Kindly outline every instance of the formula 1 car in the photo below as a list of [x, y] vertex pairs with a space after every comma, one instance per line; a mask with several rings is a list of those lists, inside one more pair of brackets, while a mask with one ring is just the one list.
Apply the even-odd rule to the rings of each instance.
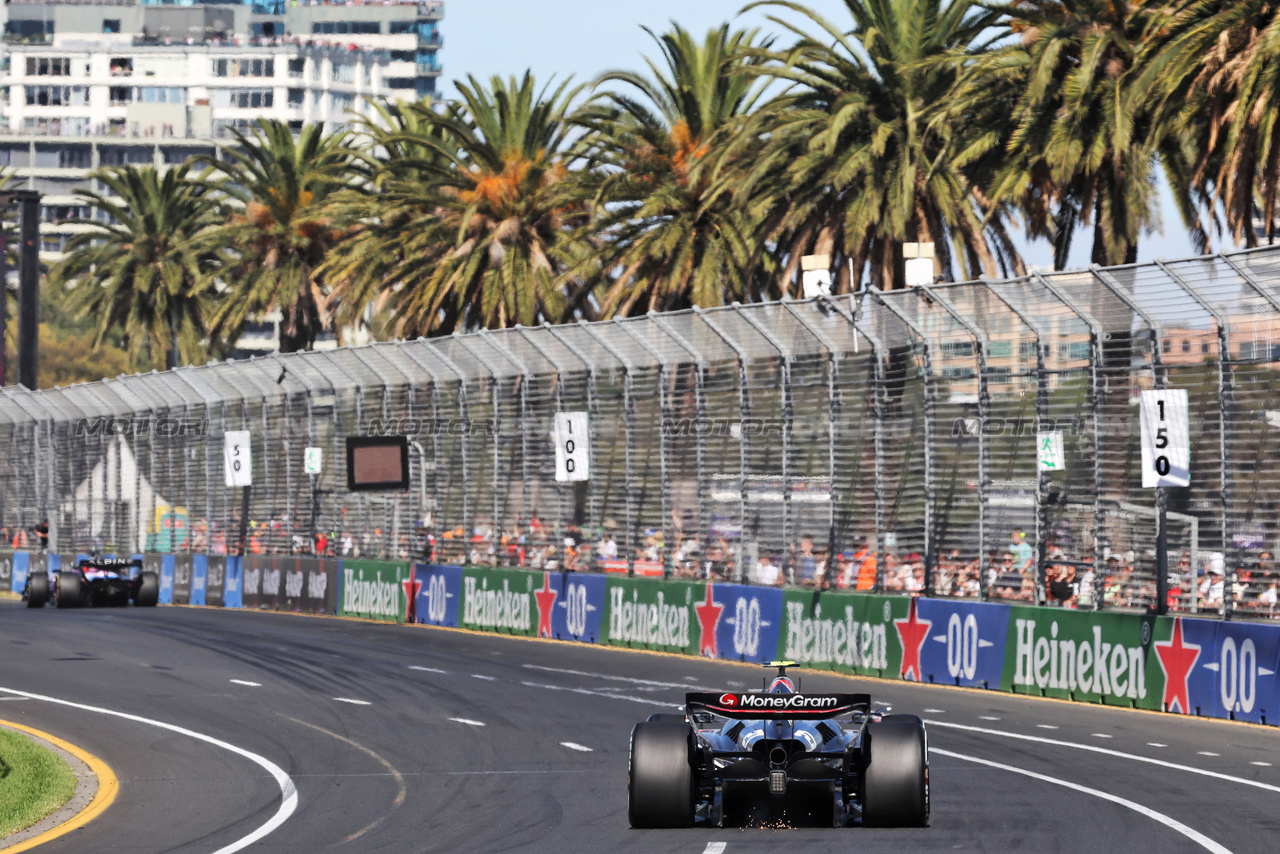
[[764, 824], [776, 821], [888, 827], [928, 825], [929, 805], [927, 734], [919, 716], [887, 714], [889, 707], [873, 709], [869, 694], [806, 694], [797, 692], [785, 669], [795, 662], [770, 662], [778, 673], [764, 692], [687, 693], [684, 714], [656, 714], [634, 727], [631, 738], [628, 793], [630, 825], [637, 828], [686, 827], [697, 822], [716, 826]]
[[58, 608], [74, 608], [90, 604], [96, 606], [127, 606], [131, 600], [136, 606], [156, 606], [159, 596], [159, 578], [155, 572], [141, 571], [131, 579], [129, 569], [142, 566], [141, 560], [122, 558], [89, 558], [80, 560], [72, 569], [65, 569], [55, 574], [52, 584], [48, 572], [31, 572], [23, 595], [29, 608], [40, 608], [52, 599]]

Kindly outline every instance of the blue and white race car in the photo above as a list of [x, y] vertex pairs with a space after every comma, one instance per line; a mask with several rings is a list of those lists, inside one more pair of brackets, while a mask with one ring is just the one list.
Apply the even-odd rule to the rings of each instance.
[[159, 597], [159, 578], [155, 572], [141, 570], [141, 561], [135, 558], [82, 558], [73, 568], [60, 570], [51, 577], [47, 572], [31, 572], [23, 596], [29, 608], [41, 608], [51, 599], [59, 609], [86, 606], [127, 606], [131, 600], [137, 606], [155, 606]]
[[682, 827], [698, 822], [721, 826], [728, 824], [763, 824], [775, 821], [873, 826], [925, 826], [929, 817], [927, 738], [923, 722], [915, 715], [888, 715], [889, 707], [873, 709], [869, 694], [803, 694], [785, 673], [795, 662], [770, 662], [779, 672], [763, 692], [687, 693], [684, 715], [657, 714], [632, 730], [629, 776], [629, 817], [632, 827]]

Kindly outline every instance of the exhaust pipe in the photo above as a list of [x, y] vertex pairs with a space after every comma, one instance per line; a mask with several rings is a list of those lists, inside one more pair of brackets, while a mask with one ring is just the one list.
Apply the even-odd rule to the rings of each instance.
[[788, 755], [787, 750], [781, 746], [775, 746], [770, 750], [769, 757], [770, 764], [775, 767], [785, 765]]

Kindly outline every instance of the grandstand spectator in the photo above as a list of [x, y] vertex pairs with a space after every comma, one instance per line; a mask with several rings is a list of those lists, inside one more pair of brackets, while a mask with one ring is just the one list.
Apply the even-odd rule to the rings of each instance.
[[1210, 607], [1221, 606], [1223, 601], [1225, 565], [1223, 553], [1215, 552], [1210, 555], [1208, 567], [1199, 588], [1199, 594], [1203, 604]]
[[801, 537], [800, 552], [795, 568], [795, 582], [801, 586], [810, 587], [816, 586], [818, 579], [817, 562], [815, 557], [813, 539], [809, 534]]
[[1026, 573], [1033, 571], [1034, 551], [1031, 545], [1026, 542], [1026, 536], [1024, 531], [1020, 529], [1012, 531], [1010, 551], [1014, 559], [1014, 564], [1019, 572]]
[[993, 568], [997, 575], [993, 588], [992, 594], [994, 598], [1011, 599], [1016, 599], [1021, 597], [1022, 575], [1018, 571], [1014, 563], [1015, 558], [1011, 551], [1006, 551], [1001, 554], [998, 566]]
[[770, 555], [766, 554], [761, 554], [752, 573], [752, 583], [764, 586], [780, 586], [783, 582], [783, 577], [780, 566], [774, 563]]
[[839, 589], [845, 589], [855, 586], [858, 582], [858, 577], [856, 573], [854, 559], [854, 551], [845, 551], [838, 555], [836, 561], [835, 586]]
[[39, 546], [41, 550], [47, 552], [49, 543], [49, 526], [47, 518], [45, 518], [33, 528], [39, 541]]
[[1076, 567], [1068, 565], [1058, 565], [1050, 567], [1050, 579], [1046, 593], [1047, 604], [1058, 607], [1075, 608], [1078, 596], [1078, 586], [1076, 580]]

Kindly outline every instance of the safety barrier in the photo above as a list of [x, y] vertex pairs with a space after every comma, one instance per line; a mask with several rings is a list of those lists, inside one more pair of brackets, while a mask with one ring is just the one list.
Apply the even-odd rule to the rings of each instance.
[[[342, 615], [399, 623], [408, 622], [756, 662], [785, 658], [807, 667], [860, 675], [955, 685], [1275, 725], [1280, 707], [1280, 628], [1276, 625], [929, 598], [920, 598], [627, 577], [617, 575], [279, 556], [182, 556], [141, 554], [144, 568], [161, 573], [161, 602]], [[0, 562], [14, 592], [21, 592], [31, 571], [54, 571], [71, 560], [52, 554], [13, 552]]]

